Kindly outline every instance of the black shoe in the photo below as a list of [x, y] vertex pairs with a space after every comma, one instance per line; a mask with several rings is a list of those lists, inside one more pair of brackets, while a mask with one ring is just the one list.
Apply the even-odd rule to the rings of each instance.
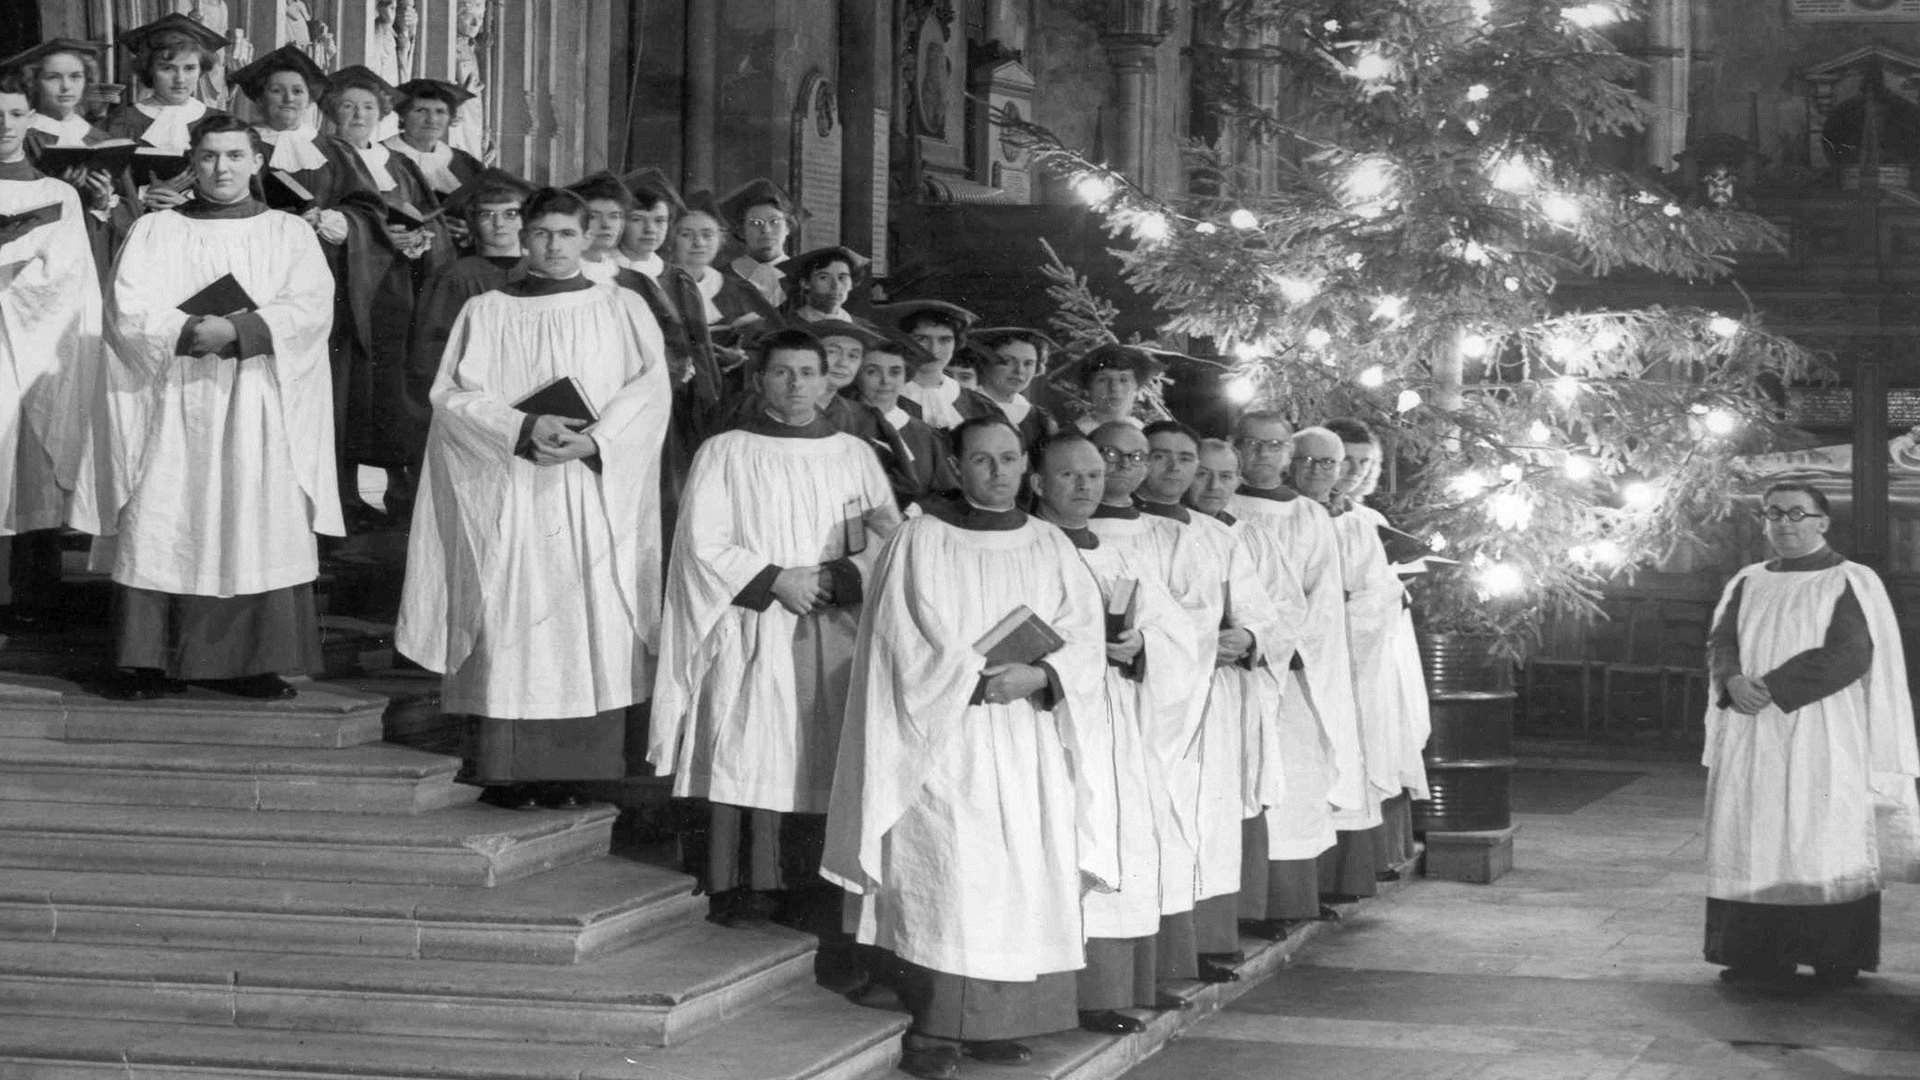
[[959, 1076], [960, 1051], [957, 1046], [950, 1044], [936, 1044], [914, 1045], [909, 1044], [904, 1046], [898, 1066], [900, 1070], [923, 1080], [954, 1080]]
[[1376, 882], [1381, 883], [1395, 882], [1402, 879], [1402, 873], [1397, 869], [1390, 868], [1376, 873]]
[[1826, 989], [1842, 989], [1856, 984], [1860, 973], [1858, 968], [1839, 965], [1816, 965], [1814, 969], [1814, 977], [1817, 984]]
[[1078, 1013], [1080, 1028], [1093, 1033], [1116, 1035], [1130, 1034], [1144, 1031], [1146, 1026], [1143, 1020], [1112, 1010], [1083, 1010]]
[[1320, 898], [1322, 902], [1321, 912], [1323, 919], [1331, 904], [1350, 904], [1359, 902], [1362, 898], [1356, 894], [1338, 893], [1323, 893]]
[[1343, 919], [1340, 912], [1328, 904], [1322, 903], [1316, 916], [1312, 921], [1338, 923]]
[[187, 690], [184, 683], [165, 677], [161, 672], [148, 669], [116, 671], [101, 686], [101, 695], [113, 700], [128, 701], [145, 701], [183, 693]]
[[1791, 982], [1795, 975], [1795, 966], [1790, 964], [1744, 964], [1727, 967], [1719, 973], [1720, 980], [1732, 984], [1779, 984]]
[[519, 811], [530, 811], [540, 808], [532, 786], [524, 784], [488, 785], [482, 797], [483, 801], [502, 808]]
[[536, 797], [540, 805], [546, 808], [566, 810], [575, 810], [584, 808], [587, 804], [572, 790], [557, 786], [543, 786], [536, 791]]
[[1192, 1009], [1194, 1004], [1191, 1000], [1161, 991], [1156, 997], [1153, 1008], [1162, 1011], [1184, 1011]]
[[1030, 1048], [1014, 1040], [975, 1040], [961, 1043], [961, 1052], [966, 1056], [984, 1064], [1009, 1066], [1028, 1063], [1033, 1056]]
[[1284, 941], [1289, 933], [1283, 920], [1273, 919], [1241, 919], [1238, 925], [1242, 934], [1262, 940], [1273, 942]]
[[1202, 982], [1213, 984], [1231, 983], [1240, 981], [1240, 974], [1229, 964], [1202, 959], [1198, 962], [1197, 977]]
[[1242, 951], [1234, 951], [1232, 952], [1207, 952], [1198, 954], [1198, 960], [1202, 963], [1212, 963], [1235, 968], [1246, 960], [1246, 954]]
[[719, 925], [731, 927], [762, 925], [770, 922], [777, 906], [775, 898], [767, 893], [745, 888], [736, 888], [713, 894], [708, 918]]
[[205, 686], [236, 696], [257, 700], [287, 700], [297, 696], [298, 690], [285, 680], [275, 674], [258, 674], [238, 678], [219, 680], [205, 680]]

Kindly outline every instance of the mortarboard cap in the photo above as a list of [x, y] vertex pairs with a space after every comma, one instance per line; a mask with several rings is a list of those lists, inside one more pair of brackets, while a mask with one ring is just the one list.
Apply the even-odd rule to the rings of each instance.
[[315, 97], [327, 84], [327, 74], [303, 51], [295, 45], [286, 45], [272, 51], [233, 73], [229, 80], [236, 85], [251, 99], [258, 101], [264, 93], [268, 79], [274, 74], [287, 71], [296, 72], [304, 78]]
[[0, 60], [0, 71], [17, 71], [50, 55], [65, 52], [94, 57], [97, 61], [104, 54], [106, 47], [100, 43], [68, 38], [54, 38]]
[[417, 78], [400, 84], [395, 90], [400, 102], [418, 98], [427, 98], [444, 102], [452, 110], [457, 110], [466, 102], [476, 97], [474, 93], [456, 84], [442, 80], [426, 78]]
[[661, 168], [649, 166], [625, 174], [619, 179], [635, 197], [637, 201], [645, 201], [649, 206], [656, 198], [664, 198], [672, 214], [677, 216], [688, 208], [675, 186]]
[[517, 200], [523, 202], [534, 190], [533, 185], [519, 177], [495, 167], [488, 167], [477, 174], [448, 197], [443, 204], [449, 216], [464, 217], [477, 198], [489, 192], [511, 191]]
[[1059, 345], [1042, 331], [1027, 327], [1007, 326], [982, 328], [970, 332], [966, 339], [968, 345], [977, 346], [990, 355], [1002, 344], [1018, 341], [1026, 342], [1034, 346], [1043, 361]]
[[714, 219], [724, 231], [731, 228], [731, 221], [716, 200], [711, 191], [704, 189], [689, 193], [684, 197], [682, 213], [697, 212], [706, 214]]
[[118, 35], [119, 44], [137, 55], [149, 50], [155, 41], [169, 35], [184, 36], [209, 52], [220, 50], [227, 45], [226, 39], [211, 28], [183, 14], [171, 13], [153, 21], [134, 28], [120, 31]]
[[587, 199], [605, 199], [626, 204], [631, 202], [631, 196], [625, 185], [608, 170], [602, 169], [588, 174], [566, 185], [565, 189]]
[[858, 277], [869, 265], [871, 260], [842, 245], [830, 245], [810, 250], [795, 256], [780, 267], [790, 281], [800, 282], [814, 272], [835, 261], [845, 262], [854, 276]]
[[996, 357], [990, 347], [969, 339], [957, 345], [953, 356], [949, 362], [948, 369], [959, 368], [977, 371], [983, 366], [994, 362]]
[[868, 352], [882, 351], [898, 355], [904, 359], [909, 371], [915, 370], [925, 364], [935, 362], [934, 355], [906, 334], [881, 330], [876, 335], [876, 342], [867, 346]]
[[774, 205], [796, 223], [804, 221], [807, 215], [794, 202], [782, 188], [765, 178], [754, 178], [719, 200], [719, 206], [728, 221], [737, 223], [744, 222], [748, 210], [757, 205]]
[[1161, 374], [1166, 370], [1166, 362], [1161, 357], [1171, 357], [1179, 355], [1139, 346], [1108, 343], [1097, 347], [1080, 358], [1077, 363], [1076, 379], [1083, 384], [1099, 372], [1113, 370], [1126, 370], [1133, 374], [1137, 382], [1144, 385], [1148, 380]]
[[376, 72], [363, 65], [353, 65], [333, 73], [327, 80], [327, 90], [338, 91], [349, 89], [366, 89], [384, 97], [390, 102], [396, 91], [394, 87]]
[[787, 327], [805, 330], [822, 340], [832, 337], [848, 337], [860, 342], [863, 348], [872, 348], [882, 340], [880, 335], [870, 328], [857, 323], [838, 319], [805, 320], [796, 318], [789, 321]]
[[876, 318], [883, 319], [905, 332], [910, 324], [925, 318], [931, 318], [949, 325], [957, 335], [964, 334], [979, 321], [979, 316], [969, 310], [945, 301], [928, 298], [873, 305], [872, 310]]

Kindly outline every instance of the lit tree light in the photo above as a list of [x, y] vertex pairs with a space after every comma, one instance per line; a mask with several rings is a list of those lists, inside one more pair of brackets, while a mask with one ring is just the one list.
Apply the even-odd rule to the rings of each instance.
[[1533, 509], [1531, 501], [1523, 494], [1517, 491], [1507, 490], [1496, 493], [1487, 503], [1487, 513], [1497, 526], [1508, 531], [1517, 532], [1525, 531], [1531, 524]]
[[1662, 200], [1660, 196], [1652, 192], [1643, 190], [1637, 193], [1634, 197], [1634, 201], [1641, 205], [1658, 205]]
[[1336, 19], [1327, 19], [1321, 24], [1327, 34], [1338, 34], [1342, 28], [1342, 24]]
[[1466, 100], [1475, 103], [1485, 101], [1490, 95], [1490, 89], [1484, 84], [1473, 84], [1466, 90]]
[[1529, 427], [1528, 434], [1531, 441], [1535, 443], [1546, 443], [1551, 439], [1552, 435], [1551, 429], [1542, 421], [1536, 420]]
[[1733, 338], [1741, 332], [1743, 325], [1740, 320], [1721, 315], [1716, 315], [1708, 322], [1708, 329], [1714, 334], [1723, 338]]
[[1394, 169], [1391, 163], [1378, 157], [1368, 157], [1356, 162], [1347, 172], [1342, 183], [1343, 194], [1348, 206], [1356, 208], [1375, 207], [1389, 199], [1395, 190]]
[[1658, 505], [1662, 497], [1661, 491], [1657, 485], [1646, 481], [1632, 481], [1622, 487], [1621, 494], [1624, 503], [1629, 509], [1642, 510], [1650, 509]]
[[1494, 563], [1483, 568], [1478, 575], [1482, 589], [1492, 597], [1508, 596], [1520, 592], [1525, 586], [1524, 577], [1519, 569], [1507, 563]]
[[1444, 534], [1436, 533], [1429, 538], [1428, 543], [1429, 549], [1436, 553], [1440, 553], [1446, 551], [1448, 547], [1448, 541]]
[[1521, 290], [1521, 282], [1517, 277], [1509, 275], [1503, 279], [1503, 285], [1506, 291], [1516, 293]]
[[1493, 165], [1490, 175], [1490, 181], [1494, 187], [1510, 193], [1519, 194], [1531, 190], [1537, 180], [1533, 167], [1523, 159], [1516, 156], [1510, 156], [1501, 159]]
[[1498, 471], [1498, 475], [1503, 482], [1511, 483], [1519, 481], [1524, 476], [1524, 471], [1519, 464], [1510, 462], [1502, 465]]
[[1623, 343], [1623, 339], [1619, 333], [1611, 328], [1604, 328], [1594, 334], [1590, 342], [1591, 347], [1595, 352], [1604, 353], [1613, 351]]
[[1719, 437], [1723, 437], [1733, 434], [1740, 426], [1740, 417], [1728, 409], [1711, 409], [1704, 418], [1704, 427], [1709, 434]]
[[1589, 564], [1592, 559], [1591, 550], [1585, 545], [1575, 545], [1567, 550], [1568, 557], [1577, 564]]
[[1223, 395], [1229, 403], [1238, 406], [1243, 406], [1252, 402], [1257, 392], [1257, 387], [1253, 380], [1246, 376], [1236, 376], [1226, 381], [1223, 387]]
[[1389, 58], [1376, 50], [1369, 50], [1359, 55], [1349, 69], [1354, 77], [1364, 82], [1380, 82], [1391, 78], [1395, 71], [1395, 65]]
[[1423, 398], [1417, 391], [1410, 389], [1401, 391], [1396, 400], [1396, 411], [1403, 414], [1409, 412], [1423, 404]]
[[1201, 222], [1195, 226], [1194, 230], [1197, 234], [1204, 235], [1212, 235], [1218, 233], [1218, 227], [1210, 222]]
[[1283, 277], [1277, 282], [1277, 287], [1283, 299], [1292, 304], [1301, 304], [1309, 302], [1318, 295], [1319, 287], [1317, 283], [1308, 279], [1295, 277]]
[[1077, 196], [1091, 206], [1098, 207], [1103, 205], [1113, 198], [1116, 190], [1112, 181], [1105, 177], [1097, 174], [1089, 174], [1074, 182], [1073, 188]]
[[1365, 256], [1358, 252], [1350, 252], [1343, 260], [1344, 264], [1348, 269], [1355, 270], [1361, 269], [1365, 263]]
[[1542, 200], [1541, 208], [1548, 220], [1563, 227], [1569, 227], [1578, 223], [1584, 214], [1578, 201], [1564, 194], [1553, 194]]
[[1228, 220], [1228, 224], [1234, 229], [1242, 231], [1250, 231], [1260, 228], [1260, 221], [1253, 212], [1245, 208], [1240, 208], [1233, 211]]
[[1375, 365], [1364, 369], [1357, 375], [1356, 380], [1361, 386], [1369, 388], [1377, 388], [1384, 385], [1386, 376], [1382, 367]]
[[1324, 349], [1330, 345], [1332, 341], [1331, 333], [1320, 327], [1315, 327], [1308, 330], [1305, 336], [1305, 344], [1310, 348], [1316, 350]]
[[1148, 212], [1135, 219], [1132, 230], [1140, 239], [1150, 242], [1164, 241], [1171, 233], [1171, 224], [1165, 215], [1158, 212]]
[[1472, 14], [1477, 18], [1483, 21], [1491, 17], [1493, 10], [1493, 0], [1471, 0], [1469, 7]]
[[1689, 406], [1689, 412], [1694, 415], [1699, 416], [1704, 416], [1710, 411], [1710, 407], [1704, 403], [1697, 402]]
[[1465, 334], [1460, 338], [1458, 347], [1460, 355], [1468, 359], [1481, 359], [1487, 356], [1491, 350], [1491, 343], [1485, 336], [1477, 333], [1470, 332]]
[[1562, 376], [1553, 380], [1550, 388], [1555, 397], [1564, 405], [1573, 403], [1578, 397], [1581, 389], [1580, 381], [1570, 376]]
[[1585, 29], [1595, 29], [1617, 21], [1617, 16], [1612, 6], [1604, 3], [1589, 3], [1580, 6], [1563, 8], [1561, 12], [1562, 18], [1573, 25]]
[[1568, 478], [1575, 481], [1586, 481], [1594, 475], [1594, 466], [1590, 459], [1580, 455], [1569, 455], [1564, 463], [1563, 470]]
[[1572, 337], [1562, 334], [1555, 334], [1548, 338], [1546, 345], [1547, 354], [1555, 361], [1564, 364], [1571, 361], [1577, 356], [1579, 349], [1579, 343]]
[[1676, 203], [1668, 203], [1663, 208], [1663, 214], [1670, 218], [1676, 218], [1681, 216], [1683, 212], [1682, 208]]
[[1472, 470], [1462, 473], [1450, 480], [1448, 486], [1451, 493], [1462, 499], [1473, 499], [1484, 493], [1490, 485], [1484, 474]]
[[1386, 296], [1377, 301], [1371, 314], [1371, 318], [1376, 321], [1391, 322], [1401, 319], [1405, 313], [1405, 299], [1398, 296]]
[[1618, 542], [1604, 538], [1594, 542], [1590, 547], [1591, 558], [1598, 565], [1617, 566], [1625, 563], [1625, 554]]
[[1479, 120], [1475, 119], [1470, 119], [1465, 122], [1465, 127], [1471, 135], [1478, 136], [1481, 132], [1482, 126]]
[[1246, 341], [1235, 344], [1232, 350], [1236, 358], [1243, 363], [1251, 363], [1257, 360], [1262, 354], [1260, 346], [1253, 342]]

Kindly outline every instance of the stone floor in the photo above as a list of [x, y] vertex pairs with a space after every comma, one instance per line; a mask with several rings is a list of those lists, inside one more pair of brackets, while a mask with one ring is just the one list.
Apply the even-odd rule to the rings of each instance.
[[1728, 987], [1700, 957], [1703, 903], [1702, 770], [1669, 762], [1529, 761], [1516, 778], [1516, 869], [1491, 886], [1420, 881], [1356, 910], [1341, 927], [1306, 946], [1289, 967], [1129, 1072], [1132, 1080], [1307, 1078], [1316, 1080], [1708, 1080], [1920, 1076], [1920, 887], [1896, 887], [1885, 895], [1882, 970], [1846, 992], [1822, 993], [1807, 985], [1772, 992]]

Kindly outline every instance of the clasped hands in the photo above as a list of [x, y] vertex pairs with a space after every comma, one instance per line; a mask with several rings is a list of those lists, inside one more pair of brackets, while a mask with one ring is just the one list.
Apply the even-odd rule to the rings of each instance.
[[190, 326], [187, 354], [196, 357], [218, 355], [238, 340], [237, 330], [228, 318], [216, 316], [207, 316], [195, 319]]
[[599, 451], [594, 439], [582, 430], [589, 425], [587, 421], [542, 414], [535, 419], [530, 437], [532, 461], [538, 466], [557, 466], [566, 462], [588, 458]]
[[981, 700], [987, 704], [1004, 704], [1027, 697], [1045, 688], [1049, 684], [1046, 672], [1037, 666], [1011, 663], [990, 665], [981, 672], [984, 682], [981, 691]]
[[1217, 636], [1216, 657], [1216, 667], [1240, 662], [1252, 649], [1254, 640], [1251, 632], [1237, 627], [1229, 627], [1219, 631]]
[[1144, 645], [1143, 637], [1137, 629], [1128, 629], [1106, 644], [1107, 659], [1111, 662], [1123, 666], [1131, 664], [1139, 655]]
[[796, 615], [806, 615], [832, 602], [832, 577], [823, 565], [785, 568], [777, 574], [771, 588], [775, 599], [790, 612]]
[[1771, 693], [1760, 679], [1742, 674], [1732, 676], [1726, 680], [1725, 686], [1736, 712], [1752, 716], [1773, 703]]

